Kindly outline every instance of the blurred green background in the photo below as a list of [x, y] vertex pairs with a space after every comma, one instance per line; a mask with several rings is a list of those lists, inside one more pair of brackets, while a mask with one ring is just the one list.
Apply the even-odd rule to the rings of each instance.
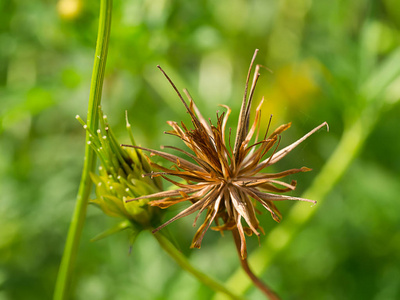
[[[256, 95], [257, 100], [265, 96], [262, 125], [266, 126], [269, 115], [273, 113], [272, 128], [292, 120], [292, 128], [283, 134], [281, 146], [288, 145], [325, 120], [330, 124], [330, 132], [320, 130], [274, 167], [276, 171], [308, 165], [314, 172], [295, 175], [299, 188], [291, 194], [298, 196], [312, 183], [352, 124], [360, 120], [362, 136], [350, 136], [350, 140], [362, 139], [357, 154], [323, 202], [308, 209], [317, 211], [311, 221], [301, 228], [288, 247], [279, 253], [261, 277], [285, 299], [400, 299], [400, 120], [400, 7], [396, 0], [372, 1], [253, 0], [183, 1], [151, 0], [114, 2], [113, 20], [103, 97], [103, 108], [122, 143], [129, 141], [125, 131], [124, 110], [128, 111], [136, 140], [140, 145], [157, 149], [161, 144], [180, 145], [178, 140], [162, 133], [169, 129], [166, 120], [189, 120], [175, 93], [155, 65], [160, 64], [180, 89], [188, 88], [204, 115], [214, 120], [218, 104], [228, 104], [233, 110], [230, 123], [233, 128], [238, 114], [248, 66], [255, 48], [261, 49], [256, 61], [273, 70], [273, 74], [263, 69]], [[51, 298], [78, 187], [83, 161], [85, 132], [74, 117], [86, 114], [97, 29], [99, 1], [66, 0], [44, 1], [11, 0], [0, 3], [0, 299], [47, 299]], [[121, 233], [95, 243], [88, 242], [91, 238], [117, 222], [90, 205], [76, 268], [74, 299], [211, 299], [213, 292], [179, 269], [147, 232], [140, 234], [129, 256], [129, 236]], [[222, 238], [217, 232], [208, 231], [200, 250], [190, 250], [189, 245], [195, 230], [191, 225], [193, 218], [189, 217], [173, 223], [168, 229], [191, 262], [215, 278], [224, 281], [240, 266], [230, 234]], [[267, 233], [278, 225], [266, 212], [259, 218]], [[283, 214], [283, 222], [294, 203], [277, 203]], [[333, 162], [342, 165], [352, 154], [344, 152]], [[253, 288], [245, 295], [250, 299], [261, 299], [261, 294]], [[258, 248], [258, 240], [254, 237], [247, 239], [251, 251]], [[176, 214], [180, 207], [173, 207], [166, 217]], [[261, 248], [267, 257], [270, 249]]]

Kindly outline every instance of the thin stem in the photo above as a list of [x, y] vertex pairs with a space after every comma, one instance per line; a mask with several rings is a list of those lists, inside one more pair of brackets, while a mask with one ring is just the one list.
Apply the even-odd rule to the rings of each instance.
[[241, 242], [238, 230], [237, 229], [232, 231], [232, 233], [237, 251], [241, 262], [241, 265], [243, 269], [254, 284], [257, 287], [266, 295], [268, 299], [273, 300], [280, 300], [279, 296], [273, 291], [263, 282], [253, 273], [249, 266], [247, 258], [242, 259], [241, 252]]
[[223, 294], [227, 296], [228, 298], [238, 300], [243, 300], [244, 298], [235, 294], [231, 290], [227, 288], [219, 282], [200, 271], [190, 264], [187, 258], [179, 251], [176, 248], [166, 237], [161, 234], [163, 233], [158, 232], [153, 235], [159, 243], [163, 250], [167, 252], [176, 262], [182, 269], [190, 273], [201, 282], [207, 286], [215, 291]]
[[[54, 295], [55, 300], [67, 299], [70, 292], [73, 272], [86, 215], [87, 205], [92, 186], [92, 182], [90, 178], [89, 173], [94, 171], [96, 163], [96, 158], [94, 150], [88, 145], [89, 137], [89, 131], [86, 132], [86, 138], [85, 159], [79, 188], [77, 196], [76, 204], [69, 229], [64, 251], [60, 267], [57, 278]], [[95, 55], [88, 106], [87, 125], [92, 132], [96, 132], [98, 125], [98, 106], [100, 105], [108, 47], [111, 24], [112, 0], [101, 0], [100, 7], [99, 25]]]

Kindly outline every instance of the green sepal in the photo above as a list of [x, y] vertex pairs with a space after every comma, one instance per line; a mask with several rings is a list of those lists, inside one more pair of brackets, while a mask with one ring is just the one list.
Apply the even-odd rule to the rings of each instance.
[[147, 205], [148, 200], [140, 200], [136, 201], [133, 201], [129, 202], [123, 201], [125, 209], [132, 219], [142, 225], [147, 226], [149, 225], [151, 218], [149, 211], [150, 206], [149, 208]]
[[132, 249], [132, 246], [135, 242], [139, 234], [142, 230], [140, 227], [133, 223], [131, 225], [131, 230], [129, 240], [130, 245], [130, 249]]
[[119, 232], [129, 228], [132, 228], [133, 232], [137, 232], [136, 235], [138, 235], [141, 230], [138, 226], [135, 225], [127, 220], [125, 220], [115, 225], [117, 226], [112, 227], [109, 229], [99, 234], [90, 240], [92, 242], [94, 242], [105, 238], [111, 235]]

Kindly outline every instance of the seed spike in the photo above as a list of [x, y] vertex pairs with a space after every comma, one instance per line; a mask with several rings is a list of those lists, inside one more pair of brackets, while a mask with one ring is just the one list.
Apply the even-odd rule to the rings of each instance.
[[162, 68], [160, 65], [156, 65], [167, 79], [173, 88], [176, 92], [180, 99], [184, 105], [187, 111], [191, 116], [194, 121], [196, 118], [183, 98], [181, 94], [175, 85], [170, 78]]
[[234, 148], [234, 152], [233, 154], [236, 158], [236, 154], [240, 146], [244, 128], [246, 115], [246, 103], [248, 88], [251, 72], [255, 59], [259, 50], [257, 49], [256, 49], [253, 55], [249, 68], [246, 80], [244, 96], [243, 97], [240, 113], [238, 123], [237, 131]]

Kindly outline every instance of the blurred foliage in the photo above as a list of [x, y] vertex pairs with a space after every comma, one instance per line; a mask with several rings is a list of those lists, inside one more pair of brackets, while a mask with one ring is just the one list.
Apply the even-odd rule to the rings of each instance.
[[[179, 88], [188, 88], [205, 116], [214, 117], [220, 103], [229, 105], [233, 110], [231, 121], [237, 117], [249, 61], [255, 48], [261, 49], [257, 61], [273, 70], [273, 74], [263, 71], [256, 97], [265, 96], [263, 123], [265, 127], [272, 112], [272, 127], [292, 120], [293, 126], [282, 138], [282, 148], [323, 121], [328, 121], [331, 131], [315, 134], [276, 167], [283, 169], [294, 165], [311, 167], [315, 171], [295, 176], [299, 183], [295, 195], [300, 195], [312, 181], [335, 148], [345, 129], [369, 107], [376, 119], [370, 134], [355, 160], [324, 202], [311, 208], [318, 210], [313, 220], [303, 228], [288, 249], [282, 252], [262, 277], [286, 299], [400, 299], [400, 202], [399, 116], [400, 80], [397, 76], [400, 26], [400, 7], [395, 0], [318, 1], [306, 0], [233, 0], [205, 1], [129, 0], [115, 2], [103, 101], [103, 107], [120, 141], [130, 143], [125, 131], [124, 111], [128, 109], [136, 142], [151, 149], [179, 141], [163, 134], [167, 120], [189, 120], [171, 87], [155, 66], [161, 64]], [[84, 131], [73, 116], [86, 112], [97, 28], [98, 2], [77, 0], [41, 1], [0, 1], [0, 299], [45, 299], [51, 297], [80, 178], [84, 146]], [[76, 269], [76, 299], [209, 299], [213, 292], [179, 269], [146, 232], [139, 236], [129, 257], [129, 236], [122, 233], [94, 243], [89, 239], [117, 223], [95, 207], [90, 206]], [[239, 265], [231, 237], [210, 232], [205, 238], [201, 250], [189, 250], [193, 229], [189, 218], [171, 224], [168, 229], [179, 247], [197, 267], [224, 281]], [[266, 232], [277, 225], [265, 214], [259, 218]], [[258, 291], [251, 289], [247, 295], [249, 299], [259, 299]], [[284, 216], [293, 204], [279, 203]], [[249, 251], [259, 246], [256, 238], [249, 240]], [[166, 219], [177, 212], [166, 212]]]

